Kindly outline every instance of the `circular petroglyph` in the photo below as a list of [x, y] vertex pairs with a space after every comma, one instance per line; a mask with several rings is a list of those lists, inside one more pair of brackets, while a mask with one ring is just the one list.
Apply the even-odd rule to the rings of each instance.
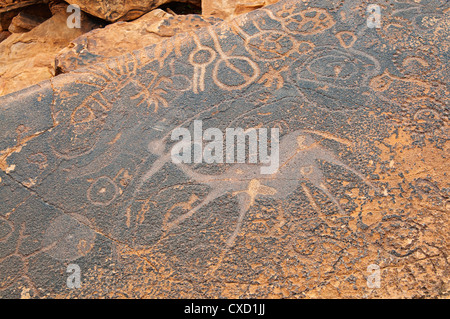
[[72, 114], [71, 120], [73, 124], [77, 124], [89, 122], [95, 120], [95, 115], [92, 109], [91, 109], [85, 105], [82, 105], [74, 110]]
[[240, 90], [254, 82], [259, 77], [260, 73], [258, 65], [248, 57], [242, 56], [233, 56], [229, 57], [224, 57], [215, 64], [213, 71], [213, 80], [219, 87], [225, 90]]
[[78, 125], [76, 128], [72, 127], [61, 127], [50, 139], [52, 148], [56, 155], [59, 157], [67, 159], [72, 159], [87, 154], [92, 151], [97, 140], [94, 131], [99, 128], [97, 127], [93, 129], [89, 123], [84, 122]]
[[397, 52], [394, 59], [394, 63], [396, 64], [397, 68], [403, 75], [408, 76], [414, 76], [425, 75], [432, 71], [441, 64], [441, 63], [437, 57], [437, 49], [430, 46], [423, 46], [419, 49], [408, 49]]
[[45, 153], [37, 152], [39, 153], [32, 154], [27, 158], [28, 162], [35, 165], [39, 166], [40, 169], [45, 168], [45, 166], [48, 160], [47, 155], [43, 154]]
[[350, 51], [345, 51], [329, 47], [317, 47], [311, 51], [306, 60], [301, 59], [293, 63], [292, 69], [294, 74], [293, 79], [297, 87], [304, 95], [308, 102], [317, 107], [336, 110], [349, 109], [355, 109], [366, 104], [368, 101], [367, 94], [364, 94], [369, 83], [369, 79], [379, 73], [379, 62], [373, 57], [367, 54], [362, 54], [354, 50]]
[[100, 206], [106, 206], [110, 204], [116, 197], [119, 191], [117, 186], [115, 182], [106, 176], [102, 176], [92, 183], [87, 192], [87, 196], [90, 201], [95, 205]]
[[98, 139], [99, 133], [103, 127], [107, 116], [104, 110], [106, 107], [89, 96], [85, 99], [83, 103], [70, 112], [63, 113], [58, 120], [61, 124], [55, 130], [53, 135], [50, 138], [51, 147], [57, 156], [67, 159], [72, 159], [90, 153], [93, 149]]
[[437, 13], [430, 13], [418, 15], [414, 18], [413, 22], [415, 27], [420, 30], [427, 30], [436, 28], [440, 24], [444, 21], [445, 17], [445, 15], [435, 12]]
[[382, 223], [382, 229], [384, 234], [384, 248], [389, 252], [394, 255], [398, 257], [403, 257], [407, 256], [412, 253], [417, 249], [419, 241], [420, 232], [419, 228], [415, 225], [411, 225], [406, 222], [398, 220], [393, 220]]
[[293, 250], [297, 253], [303, 256], [310, 256], [313, 254], [317, 247], [317, 242], [315, 238], [308, 237], [306, 238], [299, 236], [292, 236], [290, 242], [291, 245]]
[[50, 249], [46, 251], [47, 254], [56, 259], [62, 261], [72, 261], [84, 256], [90, 252], [94, 245], [95, 233], [91, 228], [90, 220], [78, 214], [67, 214], [59, 217], [52, 221], [46, 231], [44, 237], [44, 247], [50, 247]]
[[414, 132], [419, 134], [432, 133], [444, 127], [448, 117], [444, 103], [427, 96], [416, 96], [408, 99], [407, 104], [405, 104], [405, 109], [408, 113], [405, 124]]
[[249, 38], [247, 43], [249, 51], [254, 54], [259, 58], [263, 60], [270, 60], [279, 59], [289, 55], [289, 54], [295, 50], [296, 41], [290, 36], [284, 33], [275, 31], [266, 31], [257, 34]]
[[296, 66], [297, 74], [297, 80], [299, 83], [306, 82], [310, 82], [337, 88], [346, 89], [357, 88], [364, 85], [369, 71], [367, 65], [373, 65], [373, 61], [365, 56], [336, 49], [327, 47], [317, 48], [307, 60]]
[[313, 34], [320, 33], [332, 27], [336, 23], [331, 15], [325, 9], [319, 8], [310, 8], [308, 9], [296, 14], [292, 14], [286, 17], [284, 21], [283, 21], [287, 31], [296, 34], [312, 35]]
[[198, 66], [205, 66], [211, 63], [212, 63], [216, 56], [216, 55], [215, 51], [209, 48], [203, 47], [201, 47], [201, 48], [194, 51], [190, 56], [190, 61], [193, 65]]

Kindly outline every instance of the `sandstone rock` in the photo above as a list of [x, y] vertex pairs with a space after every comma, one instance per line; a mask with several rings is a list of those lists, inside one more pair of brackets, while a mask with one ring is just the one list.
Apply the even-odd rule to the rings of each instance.
[[31, 30], [46, 20], [46, 17], [35, 15], [28, 14], [27, 12], [22, 12], [15, 16], [12, 20], [8, 30], [12, 33], [20, 33], [27, 32]]
[[17, 33], [15, 34], [21, 33], [25, 33], [29, 31], [30, 30], [21, 27], [13, 23], [12, 22], [8, 28], [8, 31], [11, 33]]
[[4, 41], [7, 38], [12, 34], [8, 31], [0, 31], [0, 42]]
[[46, 2], [47, 1], [41, 0], [0, 0], [0, 12], [3, 12], [25, 7], [36, 4], [38, 4]]
[[[51, 17], [51, 12], [47, 4], [33, 3], [28, 3], [20, 2], [20, 4], [24, 6], [18, 8], [10, 6], [4, 8], [0, 8], [0, 25], [2, 30], [8, 30], [14, 33], [19, 33], [26, 32], [30, 30], [47, 19]], [[7, 10], [3, 12], [2, 10]]]
[[280, 0], [225, 0], [221, 1], [213, 0], [202, 0], [202, 14], [206, 16], [214, 16], [223, 19], [230, 19], [240, 14], [247, 13], [259, 8], [278, 2]]
[[157, 8], [136, 20], [131, 22], [119, 22], [109, 25], [102, 29], [97, 29], [82, 35], [76, 39], [66, 48], [61, 51], [56, 58], [56, 73], [66, 73], [87, 65], [101, 62], [111, 57], [118, 56], [131, 52], [159, 42], [168, 37], [172, 37], [176, 34], [190, 31], [216, 23], [221, 20], [213, 18], [203, 18], [197, 15], [179, 15], [175, 16]]
[[[97, 1], [85, 0], [68, 0], [67, 3], [78, 5], [83, 11], [105, 20], [113, 22], [120, 20], [124, 20], [126, 21], [133, 20], [152, 10], [157, 8], [161, 5], [173, 1], [171, 0], [126, 0], [122, 1], [116, 0], [101, 0]], [[200, 0], [182, 0], [178, 2], [189, 2], [200, 6]]]
[[48, 4], [49, 10], [51, 11], [52, 15], [54, 15], [61, 12], [65, 12], [67, 9], [67, 3], [63, 0], [50, 0]]
[[[44, 5], [45, 0], [0, 0], [0, 30], [8, 30], [8, 29], [13, 18], [23, 11], [27, 8], [31, 8], [33, 15], [42, 16], [42, 12], [46, 5]], [[19, 30], [19, 28], [16, 29]]]
[[10, 36], [0, 44], [0, 95], [4, 95], [24, 88], [54, 76], [54, 60], [56, 55], [60, 50], [68, 45], [72, 40], [86, 32], [98, 26], [91, 22], [87, 16], [83, 15], [82, 29], [68, 29], [66, 22], [68, 14], [63, 11], [42, 23], [29, 32], [20, 34], [14, 34]]
[[[175, 35], [165, 41], [40, 83], [23, 91], [0, 98], [0, 298], [17, 298], [24, 295], [39, 298], [226, 298], [245, 299], [278, 298], [446, 298], [450, 296], [449, 256], [450, 238], [449, 123], [449, 3], [445, 1], [385, 1], [382, 27], [376, 30], [366, 27], [366, 1], [335, 0], [285, 1], [188, 34]], [[258, 154], [257, 163], [224, 161], [225, 131], [238, 128], [248, 133], [253, 143], [243, 142], [245, 154]], [[262, 171], [268, 163], [258, 149], [256, 128], [261, 142], [265, 129], [274, 131], [269, 144], [277, 170]], [[83, 285], [78, 289], [67, 289], [67, 265], [80, 264]], [[178, 163], [172, 155], [181, 132], [188, 163]], [[200, 155], [218, 153], [214, 160], [191, 161], [192, 136]]]

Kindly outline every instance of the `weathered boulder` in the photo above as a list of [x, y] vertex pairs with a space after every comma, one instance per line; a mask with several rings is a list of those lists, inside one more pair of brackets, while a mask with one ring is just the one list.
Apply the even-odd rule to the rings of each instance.
[[66, 73], [87, 65], [101, 62], [111, 57], [118, 56], [158, 43], [167, 38], [179, 33], [186, 32], [211, 25], [221, 20], [213, 18], [203, 18], [197, 15], [173, 15], [159, 9], [155, 9], [136, 20], [131, 22], [119, 22], [109, 25], [104, 28], [94, 30], [83, 35], [71, 42], [69, 46], [61, 51], [56, 58], [56, 73]]
[[250, 12], [256, 9], [261, 8], [267, 5], [274, 4], [280, 0], [225, 0], [221, 1], [213, 0], [202, 0], [202, 14], [206, 16], [214, 16], [223, 19], [230, 19], [238, 15]]
[[34, 14], [30, 14], [30, 13], [26, 11], [22, 11], [16, 16], [12, 20], [8, 29], [12, 33], [20, 33], [27, 32], [31, 30], [36, 27], [50, 17], [51, 15], [50, 11], [48, 11], [48, 16]]
[[[0, 43], [0, 95], [8, 94], [38, 83], [55, 75], [55, 56], [74, 39], [86, 32], [98, 26], [90, 20], [87, 16], [83, 14], [81, 28], [68, 28], [66, 21], [69, 14], [62, 10], [27, 33], [13, 34]], [[25, 28], [28, 25], [22, 24]]]
[[7, 4], [0, 2], [0, 31], [2, 30], [6, 31], [10, 27], [11, 23], [18, 15], [23, 15], [15, 20], [15, 25], [12, 26], [14, 33], [16, 29], [17, 30], [22, 30], [25, 32], [30, 30], [50, 17], [51, 15], [47, 4], [42, 4], [41, 1], [21, 1]]
[[[78, 5], [83, 11], [100, 18], [109, 21], [114, 22], [119, 20], [123, 20], [127, 21], [136, 19], [148, 12], [166, 3], [172, 2], [172, 0], [101, 0], [97, 1], [85, 0], [68, 0], [67, 3]], [[180, 0], [177, 2], [186, 2], [193, 3], [200, 6], [200, 0]]]
[[[385, 1], [381, 28], [367, 27], [366, 1], [300, 1], [288, 0], [212, 26], [170, 37], [166, 41], [61, 75], [0, 100], [0, 297], [83, 298], [446, 298], [450, 295], [449, 256], [450, 239], [449, 126], [449, 3], [445, 1]], [[80, 289], [68, 289], [68, 265], [80, 267], [82, 280]], [[239, 147], [225, 149], [227, 128], [242, 132]], [[180, 163], [179, 152], [188, 156]]]
[[25, 7], [36, 4], [44, 3], [49, 1], [39, 0], [0, 0], [0, 12], [3, 12]]

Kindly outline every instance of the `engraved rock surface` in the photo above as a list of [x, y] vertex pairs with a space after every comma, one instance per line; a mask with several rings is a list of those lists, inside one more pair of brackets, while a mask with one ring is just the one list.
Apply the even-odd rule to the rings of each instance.
[[[450, 292], [449, 155], [449, 4], [445, 1], [384, 1], [381, 29], [367, 27], [366, 1], [303, 1], [285, 0], [231, 20], [172, 37], [163, 42], [60, 76], [0, 99], [0, 296], [20, 298], [89, 297], [291, 298], [346, 297], [360, 298], [411, 297], [448, 298]], [[261, 164], [175, 164], [171, 159], [171, 133], [176, 127], [193, 131], [194, 120], [202, 120], [203, 130], [234, 128], [279, 128], [280, 170], [270, 175], [261, 175]], [[81, 289], [67, 289], [67, 265], [78, 264], [82, 273]], [[373, 268], [380, 270], [380, 288], [367, 285]]]
[[198, 15], [172, 15], [160, 9], [156, 9], [131, 22], [119, 22], [100, 29], [96, 29], [81, 36], [72, 41], [70, 45], [61, 51], [56, 58], [56, 67], [58, 73], [66, 73], [87, 65], [102, 62], [108, 58], [115, 57], [131, 52], [159, 42], [178, 33], [186, 32], [211, 25], [221, 20], [214, 18], [204, 18]]
[[[67, 3], [78, 5], [85, 12], [105, 20], [113, 22], [120, 20], [133, 20], [154, 9], [155, 9], [164, 4], [172, 2], [172, 0], [101, 0], [97, 1], [85, 0], [68, 0]], [[199, 5], [201, 1], [195, 0], [180, 0], [176, 2], [187, 2]]]

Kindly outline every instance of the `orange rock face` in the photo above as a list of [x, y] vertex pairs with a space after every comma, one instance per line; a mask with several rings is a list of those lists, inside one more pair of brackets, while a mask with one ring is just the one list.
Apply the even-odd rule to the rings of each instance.
[[[33, 85], [50, 78], [55, 75], [55, 57], [59, 51], [65, 47], [73, 40], [84, 33], [98, 26], [91, 22], [87, 17], [83, 15], [83, 22], [80, 29], [74, 28], [68, 28], [67, 23], [68, 14], [63, 10], [37, 26], [32, 30], [28, 32], [24, 28], [22, 33], [13, 34], [0, 43], [0, 95], [5, 95]], [[22, 23], [21, 26], [28, 26]]]
[[10, 32], [15, 33], [22, 33], [27, 32], [31, 30], [36, 27], [50, 17], [50, 15], [46, 17], [45, 16], [35, 15], [28, 14], [26, 11], [22, 11], [24, 12], [21, 12], [11, 20], [11, 23], [8, 29]]
[[[221, 22], [195, 16], [176, 16], [158, 9], [129, 24], [121, 22], [83, 35], [64, 29], [65, 10], [54, 10], [52, 18], [23, 34], [13, 34], [0, 44], [1, 90], [34, 82], [33, 75], [51, 76], [51, 57], [55, 49], [73, 43], [57, 57], [61, 75], [0, 99], [0, 298], [450, 298], [450, 149], [449, 56], [450, 4], [447, 0], [381, 1], [382, 14], [379, 26], [373, 25], [366, 1], [343, 0], [283, 1], [231, 19], [236, 10], [224, 11]], [[241, 132], [236, 153], [244, 153], [243, 160], [184, 161], [173, 159], [181, 145], [190, 157], [193, 146], [211, 152], [213, 134], [215, 154], [224, 149], [223, 131], [239, 128]], [[268, 162], [258, 146], [263, 128], [276, 131], [270, 145], [278, 170], [262, 173]], [[70, 287], [69, 271], [79, 269], [80, 287]], [[260, 161], [247, 161], [256, 154]]]
[[56, 63], [57, 73], [66, 73], [74, 70], [80, 67], [97, 63], [104, 61], [108, 58], [117, 57], [131, 51], [140, 49], [160, 42], [179, 33], [188, 32], [203, 27], [211, 25], [219, 21], [218, 19], [210, 18], [205, 19], [197, 15], [179, 15], [175, 16], [159, 9], [156, 9], [131, 22], [121, 22], [113, 24], [101, 29], [94, 30], [83, 35], [72, 41], [70, 45], [61, 51], [56, 58]]
[[278, 0], [225, 0], [221, 1], [211, 0], [202, 0], [202, 11], [203, 15], [208, 16], [213, 16], [218, 17], [222, 19], [230, 19], [240, 14], [246, 13], [265, 6], [278, 2]]

